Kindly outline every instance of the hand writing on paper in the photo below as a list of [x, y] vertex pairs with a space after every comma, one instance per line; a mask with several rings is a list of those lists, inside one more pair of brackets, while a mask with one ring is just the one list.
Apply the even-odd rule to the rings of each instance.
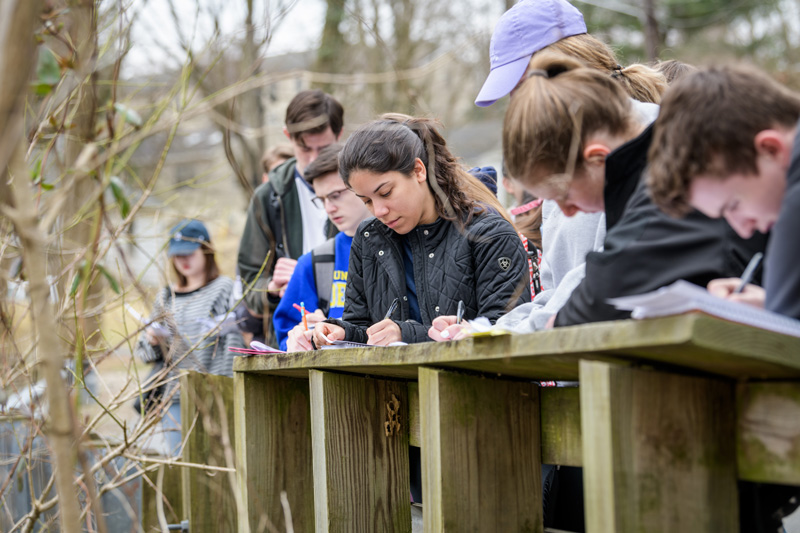
[[707, 288], [710, 293], [715, 296], [732, 301], [744, 303], [759, 308], [763, 308], [765, 300], [765, 290], [758, 286], [748, 283], [740, 293], [735, 292], [741, 283], [741, 279], [737, 278], [724, 278], [713, 280], [709, 283]]
[[457, 317], [453, 315], [444, 315], [438, 317], [433, 320], [432, 325], [428, 332], [430, 338], [438, 342], [454, 340], [459, 340], [467, 337], [472, 330], [468, 323], [464, 322], [457, 324]]
[[402, 334], [399, 326], [392, 319], [385, 319], [375, 324], [366, 330], [368, 337], [367, 344], [381, 346], [386, 346], [393, 342], [402, 342]]
[[277, 260], [273, 274], [273, 276], [268, 285], [268, 290], [272, 292], [278, 292], [279, 296], [283, 298], [286, 288], [286, 286], [291, 278], [297, 263], [297, 261], [286, 257], [282, 257]]
[[[297, 325], [291, 330], [288, 332], [287, 343], [287, 352], [309, 351], [314, 349], [311, 343], [311, 341], [313, 334], [313, 330], [305, 330], [305, 329], [302, 323]], [[309, 319], [312, 315], [308, 315]]]
[[313, 331], [313, 339], [317, 347], [328, 345], [330, 345], [332, 340], [344, 340], [345, 334], [345, 330], [338, 325], [322, 322], [316, 325]]

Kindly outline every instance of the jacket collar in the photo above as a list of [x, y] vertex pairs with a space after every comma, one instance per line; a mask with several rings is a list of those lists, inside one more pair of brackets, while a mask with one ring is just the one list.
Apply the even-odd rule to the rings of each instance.
[[652, 125], [650, 125], [640, 135], [617, 148], [607, 156], [605, 164], [605, 181], [604, 196], [606, 219], [607, 232], [618, 222], [624, 213], [628, 201], [634, 192], [639, 182], [647, 164], [647, 153], [652, 140]]
[[296, 162], [296, 158], [292, 157], [274, 169], [269, 174], [269, 181], [273, 189], [277, 194], [282, 195], [286, 193], [289, 188], [293, 185], [295, 177]]
[[791, 161], [787, 175], [787, 184], [793, 184], [800, 181], [800, 120], [797, 124]]

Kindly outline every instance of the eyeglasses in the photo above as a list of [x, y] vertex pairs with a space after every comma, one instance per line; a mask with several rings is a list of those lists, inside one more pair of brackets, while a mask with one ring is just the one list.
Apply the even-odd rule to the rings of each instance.
[[325, 196], [320, 197], [316, 196], [312, 198], [312, 201], [317, 208], [324, 209], [326, 201], [336, 203], [341, 199], [342, 194], [350, 190], [346, 188], [342, 188], [334, 191]]

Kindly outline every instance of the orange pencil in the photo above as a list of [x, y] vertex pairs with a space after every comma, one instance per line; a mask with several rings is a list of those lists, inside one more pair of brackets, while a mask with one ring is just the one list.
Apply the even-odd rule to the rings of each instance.
[[304, 328], [307, 332], [308, 331], [308, 327], [304, 302], [301, 302], [300, 307], [301, 305], [301, 312]]

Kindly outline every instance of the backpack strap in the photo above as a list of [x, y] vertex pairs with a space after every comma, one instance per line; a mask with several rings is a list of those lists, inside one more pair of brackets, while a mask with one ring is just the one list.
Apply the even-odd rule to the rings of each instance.
[[327, 317], [330, 305], [330, 297], [332, 292], [333, 276], [335, 264], [335, 239], [331, 238], [312, 250], [312, 264], [319, 307]]

